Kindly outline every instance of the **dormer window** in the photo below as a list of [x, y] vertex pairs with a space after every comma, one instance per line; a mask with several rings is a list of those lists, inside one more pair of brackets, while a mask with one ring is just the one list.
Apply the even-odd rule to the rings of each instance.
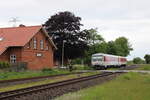
[[33, 38], [33, 49], [37, 49], [37, 39], [35, 38]]
[[44, 41], [42, 40], [40, 40], [40, 49], [43, 50], [44, 48]]

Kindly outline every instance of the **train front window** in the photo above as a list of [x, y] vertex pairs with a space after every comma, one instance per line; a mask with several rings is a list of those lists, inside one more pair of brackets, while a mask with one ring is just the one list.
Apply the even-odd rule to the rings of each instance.
[[102, 61], [102, 58], [99, 58], [96, 60], [101, 61]]
[[93, 58], [92, 60], [93, 62], [97, 61], [97, 59]]
[[98, 61], [102, 61], [102, 58], [93, 58], [92, 61], [94, 62]]

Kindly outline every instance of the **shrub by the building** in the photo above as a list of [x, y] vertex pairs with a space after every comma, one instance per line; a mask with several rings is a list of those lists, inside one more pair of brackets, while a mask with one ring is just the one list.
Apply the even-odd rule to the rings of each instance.
[[5, 69], [10, 67], [10, 64], [7, 62], [0, 61], [0, 69]]

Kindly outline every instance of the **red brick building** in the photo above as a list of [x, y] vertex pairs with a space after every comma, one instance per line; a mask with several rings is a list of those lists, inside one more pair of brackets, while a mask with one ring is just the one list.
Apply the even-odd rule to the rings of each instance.
[[53, 42], [45, 30], [42, 26], [26, 26], [20, 25], [19, 27], [5, 28], [0, 28], [0, 61], [6, 61], [11, 63], [22, 62], [26, 62], [29, 69], [41, 69], [45, 67], [52, 67], [54, 62], [53, 59], [53, 53], [56, 48], [55, 44]]

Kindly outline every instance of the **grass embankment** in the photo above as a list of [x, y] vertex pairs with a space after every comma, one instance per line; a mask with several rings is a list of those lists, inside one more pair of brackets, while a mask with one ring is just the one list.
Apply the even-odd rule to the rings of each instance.
[[73, 67], [74, 69], [79, 71], [82, 70], [92, 70], [94, 69], [90, 66], [84, 65], [77, 64], [73, 65]]
[[140, 67], [136, 69], [139, 70], [150, 70], [150, 64], [143, 64], [139, 65]]
[[55, 77], [50, 79], [46, 79], [42, 81], [28, 83], [15, 85], [2, 88], [0, 88], [0, 92], [8, 91], [17, 89], [30, 87], [33, 86], [45, 84], [50, 83], [61, 81], [75, 78], [87, 76], [92, 75], [99, 73], [100, 72], [87, 72], [89, 73], [77, 74], [76, 74], [64, 76]]
[[90, 88], [84, 89], [80, 91], [73, 93], [67, 94], [55, 99], [56, 100], [149, 100], [150, 98], [150, 74], [131, 73], [130, 73], [129, 73], [122, 75], [111, 81], [102, 85], [95, 86]]
[[8, 80], [12, 79], [27, 78], [40, 76], [55, 75], [62, 74], [71, 73], [69, 71], [65, 70], [51, 69], [52, 70], [44, 71], [31, 71], [17, 72], [5, 72], [1, 71], [0, 74], [0, 80]]
[[71, 72], [69, 70], [63, 69], [46, 69], [39, 71], [31, 71], [27, 70], [29, 71], [17, 72], [12, 72], [4, 71], [0, 69], [0, 80], [7, 80], [14, 79], [27, 78], [41, 76], [53, 75], [64, 74], [75, 72], [78, 71], [87, 70], [91, 70], [92, 68], [87, 66], [79, 65], [74, 65], [73, 68], [74, 70]]

